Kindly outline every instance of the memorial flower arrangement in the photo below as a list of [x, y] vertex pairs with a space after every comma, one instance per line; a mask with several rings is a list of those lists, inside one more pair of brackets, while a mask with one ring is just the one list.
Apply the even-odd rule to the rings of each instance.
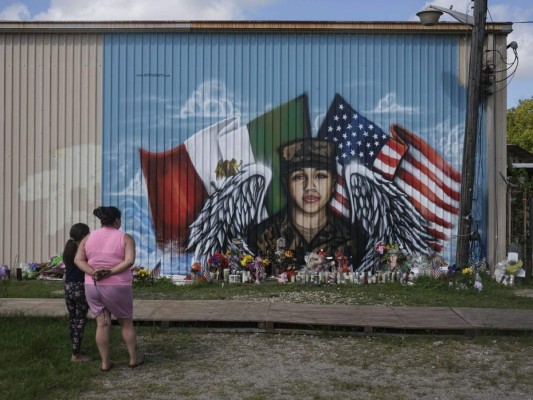
[[343, 273], [347, 273], [351, 270], [348, 257], [344, 255], [343, 251], [339, 249], [335, 255], [335, 257], [338, 267], [340, 268]]
[[195, 261], [191, 267], [191, 275], [199, 275], [201, 272], [201, 265], [200, 263], [196, 261], [196, 263]]
[[229, 262], [227, 257], [221, 253], [217, 252], [210, 257], [208, 259], [208, 264], [211, 270], [211, 271], [215, 271], [219, 269], [229, 268]]
[[505, 272], [510, 275], [517, 275], [523, 265], [523, 261], [521, 260], [519, 261], [512, 260], [508, 261], [505, 267]]
[[133, 280], [134, 284], [141, 284], [146, 283], [153, 280], [153, 278], [150, 273], [149, 270], [141, 266], [134, 266], [133, 269]]
[[316, 253], [310, 253], [305, 256], [304, 259], [306, 263], [306, 270], [314, 272], [319, 272], [328, 269], [328, 264], [326, 258], [326, 254], [324, 251], [320, 251]]
[[200, 282], [206, 282], [204, 281], [211, 282], [211, 279], [212, 280], [210, 272], [206, 269], [202, 268], [201, 263], [197, 261], [195, 261], [191, 267], [191, 278], [193, 281]]
[[253, 256], [249, 254], [246, 254], [241, 257], [240, 262], [241, 266], [246, 270], [250, 271], [254, 271], [255, 269], [255, 260]]
[[448, 271], [449, 285], [458, 289], [466, 289], [473, 288], [479, 291], [481, 291], [483, 287], [480, 275], [473, 266], [469, 266], [462, 268], [454, 264], [448, 267]]
[[23, 266], [25, 267], [22, 270], [22, 278], [25, 279], [35, 279], [40, 275], [42, 266], [40, 264], [33, 262]]
[[265, 259], [267, 260], [267, 264], [276, 264], [281, 265], [282, 269], [286, 269], [290, 267], [294, 267], [297, 261], [293, 251], [291, 250], [285, 250], [279, 254], [276, 253], [275, 249], [270, 249], [268, 253], [267, 257], [263, 258], [263, 262], [265, 263]]

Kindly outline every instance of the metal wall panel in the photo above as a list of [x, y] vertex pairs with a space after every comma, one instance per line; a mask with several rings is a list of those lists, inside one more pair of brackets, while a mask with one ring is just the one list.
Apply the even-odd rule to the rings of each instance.
[[12, 264], [17, 257], [22, 262], [45, 261], [62, 250], [72, 223], [87, 222], [94, 226], [93, 218], [88, 221], [91, 211], [99, 203], [101, 180], [101, 134], [102, 40], [100, 34], [17, 34], [0, 34], [0, 133], [1, 141], [0, 206], [2, 217], [0, 232], [0, 263]]
[[[29, 33], [22, 28], [12, 33], [0, 33], [0, 206], [0, 263], [11, 264], [17, 256], [22, 262], [43, 261], [62, 250], [71, 224], [84, 221], [94, 228], [93, 208], [102, 202], [119, 206], [124, 211], [123, 228], [134, 236], [138, 245], [137, 263], [149, 267], [162, 259], [165, 273], [187, 273], [192, 259], [179, 248], [158, 241], [150, 199], [140, 162], [139, 149], [161, 154], [194, 140], [203, 129], [230, 119], [244, 129], [261, 117], [275, 118], [276, 110], [306, 96], [310, 135], [315, 137], [336, 92], [357, 111], [388, 134], [391, 124], [399, 123], [423, 139], [459, 172], [461, 165], [469, 49], [467, 33], [427, 31], [388, 32], [384, 28], [354, 32], [295, 30], [282, 32], [271, 29], [251, 31], [202, 29], [198, 32], [160, 32], [157, 25], [143, 33], [102, 28], [96, 33], [78, 33], [75, 26], [61, 31], [61, 23], [56, 33]], [[505, 87], [485, 103], [483, 128], [478, 148], [479, 154], [475, 222], [488, 246], [483, 255], [492, 263], [504, 255], [504, 215], [497, 212], [506, 191], [498, 176], [505, 175], [505, 158], [503, 142], [505, 126]], [[197, 161], [207, 170], [219, 161], [216, 149], [221, 149], [224, 157], [238, 154], [246, 158], [247, 144], [234, 137], [223, 149], [220, 142], [200, 148]], [[272, 150], [279, 144], [281, 133], [274, 131], [254, 139]], [[446, 260], [454, 260], [454, 229], [449, 230], [443, 254]], [[283, 141], [298, 138], [299, 121], [290, 120]], [[505, 32], [489, 39], [489, 47], [505, 50]], [[161, 203], [173, 201], [174, 189], [163, 187]], [[254, 149], [254, 157], [275, 163], [271, 156]], [[270, 199], [285, 202], [279, 190]], [[175, 163], [173, 174], [186, 167]], [[171, 207], [167, 218], [172, 219], [177, 212]], [[409, 193], [415, 201], [420, 195]]]
[[[257, 118], [273, 113], [276, 109], [305, 94], [309, 108], [310, 135], [315, 138], [336, 92], [358, 112], [389, 135], [389, 126], [400, 124], [420, 137], [459, 172], [461, 167], [464, 115], [466, 107], [466, 39], [463, 35], [362, 33], [214, 33], [199, 33], [182, 33], [106, 34], [104, 41], [103, 200], [107, 203], [118, 205], [128, 217], [122, 220], [125, 230], [133, 234], [138, 244], [138, 263], [149, 267], [162, 260], [165, 273], [186, 273], [191, 263], [191, 254], [184, 251], [185, 235], [167, 234], [177, 227], [169, 223], [192, 201], [190, 197], [174, 202], [187, 188], [180, 182], [174, 189], [170, 186], [180, 180], [176, 176], [184, 169], [194, 171], [191, 165], [169, 162], [171, 172], [154, 160], [154, 171], [142, 175], [138, 149], [163, 154], [184, 145], [208, 127], [232, 117], [238, 117], [240, 126], [246, 127]], [[240, 161], [246, 145], [237, 141], [223, 147], [219, 141], [202, 142], [202, 153], [196, 161], [213, 174], [210, 165], [224, 158], [221, 154], [237, 154]], [[263, 158], [272, 163], [274, 172], [273, 182], [281, 180], [275, 169], [279, 131], [272, 130], [258, 140], [271, 147], [271, 160], [252, 145], [253, 154], [249, 159]], [[454, 260], [454, 229], [447, 229], [443, 255], [447, 260]], [[454, 214], [431, 208], [437, 218], [443, 218], [455, 223]], [[414, 202], [425, 203], [424, 193], [407, 188]], [[281, 144], [296, 138], [297, 134], [289, 129]], [[476, 223], [486, 227], [486, 216], [481, 212]], [[158, 183], [149, 182], [148, 190], [143, 182], [147, 176]], [[483, 210], [485, 199], [479, 197], [479, 209]], [[428, 186], [432, 184], [423, 176], [417, 176]], [[212, 196], [208, 178], [205, 190]], [[230, 209], [221, 208], [222, 219]], [[168, 181], [156, 181], [164, 173]], [[450, 209], [457, 206], [457, 201], [451, 201]], [[272, 208], [268, 210], [270, 216], [278, 211]], [[487, 189], [481, 181], [481, 191]]]

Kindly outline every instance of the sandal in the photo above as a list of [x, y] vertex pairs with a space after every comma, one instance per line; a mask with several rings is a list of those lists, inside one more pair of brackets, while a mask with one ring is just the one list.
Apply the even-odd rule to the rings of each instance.
[[101, 368], [101, 371], [104, 372], [109, 372], [114, 366], [115, 365], [111, 362], [107, 368]]
[[136, 362], [138, 363], [132, 364], [128, 364], [128, 367], [134, 369], [132, 368], [136, 368], [141, 365], [142, 365], [144, 361], [142, 360], [138, 361]]

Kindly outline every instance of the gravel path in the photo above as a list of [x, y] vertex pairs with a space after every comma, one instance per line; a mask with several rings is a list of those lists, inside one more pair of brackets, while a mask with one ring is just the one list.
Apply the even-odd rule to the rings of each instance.
[[80, 394], [81, 399], [157, 399], [340, 399], [533, 399], [533, 337], [485, 337], [470, 339], [462, 337], [378, 335], [370, 336], [339, 336], [329, 333], [310, 335], [230, 333], [210, 333], [173, 328], [141, 327], [138, 332], [140, 352], [144, 355], [145, 363], [134, 371], [126, 367], [127, 359], [125, 349], [120, 349], [115, 368], [109, 373], [101, 375], [91, 391]]

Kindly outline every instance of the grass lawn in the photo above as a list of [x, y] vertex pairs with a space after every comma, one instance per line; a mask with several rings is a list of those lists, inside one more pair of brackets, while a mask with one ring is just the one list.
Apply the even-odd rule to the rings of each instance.
[[[516, 295], [517, 290], [533, 289], [532, 280], [526, 280], [514, 287], [507, 287], [499, 284], [485, 276], [482, 291], [473, 289], [461, 290], [451, 287], [445, 282], [426, 277], [418, 279], [414, 285], [403, 285], [396, 283], [365, 285], [281, 285], [274, 282], [260, 285], [248, 284], [196, 284], [177, 286], [168, 281], [146, 282], [135, 287], [133, 296], [137, 299], [202, 300], [265, 300], [306, 303], [383, 305], [396, 306], [438, 306], [533, 309], [533, 299]], [[83, 347], [94, 361], [86, 364], [70, 364], [69, 338], [66, 318], [32, 318], [20, 316], [0, 318], [0, 364], [4, 373], [0, 375], [0, 399], [72, 399], [95, 389], [101, 383], [102, 374], [99, 370], [99, 358], [94, 339], [95, 326], [92, 320], [88, 322]], [[184, 330], [168, 329], [152, 326], [137, 326], [137, 332], [150, 352], [166, 357], [170, 354], [175, 354], [175, 343], [180, 342], [180, 352], [190, 351], [195, 354], [198, 341], [202, 334]], [[0, 298], [63, 298], [63, 281], [0, 281]], [[127, 361], [127, 352], [121, 340], [118, 327], [113, 327], [111, 340], [112, 358], [125, 365]], [[389, 352], [393, 354], [405, 347], [405, 343], [378, 336], [373, 345], [378, 353]], [[522, 338], [516, 338], [512, 353], [519, 361], [522, 349], [530, 347], [532, 338], [528, 335]], [[497, 352], [499, 348], [491, 338], [475, 338], [478, 348], [493, 347]], [[417, 354], [418, 339], [413, 336], [409, 354]], [[433, 358], [432, 341], [428, 339], [428, 359]], [[146, 367], [149, 373], [158, 374], [158, 366]], [[451, 345], [456, 346], [456, 342], [438, 338]], [[106, 389], [102, 387], [102, 396], [107, 396]], [[173, 359], [168, 362], [169, 367], [175, 364]], [[502, 354], [510, 356], [509, 350], [505, 350]], [[458, 360], [463, 350], [458, 350]], [[150, 398], [148, 391], [143, 398]], [[196, 368], [193, 362], [189, 368]], [[458, 343], [463, 347], [463, 339]], [[443, 351], [444, 358], [448, 351]]]
[[[339, 285], [299, 285], [293, 284], [281, 285], [275, 282], [258, 285], [252, 284], [225, 284], [217, 283], [209, 284], [203, 283], [178, 286], [166, 280], [153, 281], [134, 285], [134, 299], [173, 300], [268, 300], [299, 303], [376, 305], [399, 306], [468, 307], [495, 308], [533, 309], [533, 300], [527, 297], [517, 296], [516, 292], [525, 289], [533, 289], [533, 280], [525, 280], [513, 287], [504, 286], [487, 277], [483, 277], [483, 288], [480, 292], [472, 288], [464, 290], [449, 286], [447, 282], [427, 277], [421, 277], [412, 285], [402, 285], [396, 282], [383, 284], [355, 285], [351, 284]], [[56, 281], [26, 280], [28, 281], [0, 281], [0, 297], [23, 298], [63, 298], [63, 282]]]

